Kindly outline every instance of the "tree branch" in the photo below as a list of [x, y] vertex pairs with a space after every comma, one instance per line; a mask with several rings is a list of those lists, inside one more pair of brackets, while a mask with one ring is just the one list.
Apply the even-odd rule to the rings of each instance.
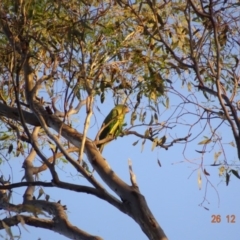
[[0, 222], [0, 229], [4, 229], [5, 227], [2, 222], [2, 221], [9, 226], [9, 227], [14, 226], [20, 223], [24, 225], [25, 224], [31, 226], [55, 231], [62, 235], [63, 235], [70, 239], [92, 240], [101, 240], [101, 238], [100, 237], [91, 235], [78, 228], [77, 227], [72, 225], [69, 221], [65, 219], [61, 219], [61, 221], [60, 221], [55, 218], [51, 220], [37, 218], [24, 215], [15, 215], [15, 216], [8, 218], [2, 219]]
[[86, 186], [69, 183], [60, 181], [57, 184], [53, 182], [48, 182], [37, 181], [33, 182], [20, 182], [7, 185], [0, 185], [0, 189], [8, 190], [21, 187], [30, 186], [37, 186], [50, 187], [54, 187], [67, 190], [84, 193], [90, 194], [95, 196], [110, 203], [112, 205], [119, 209], [122, 213], [127, 213], [127, 209], [125, 209], [125, 206], [117, 198], [110, 194], [106, 191], [101, 191], [101, 190]]

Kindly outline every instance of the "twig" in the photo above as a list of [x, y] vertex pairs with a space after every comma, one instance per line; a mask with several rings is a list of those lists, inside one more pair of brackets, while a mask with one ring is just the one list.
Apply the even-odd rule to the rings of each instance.
[[86, 109], [87, 115], [85, 120], [84, 127], [83, 136], [80, 149], [79, 154], [78, 162], [81, 163], [82, 161], [83, 155], [87, 133], [90, 124], [90, 120], [92, 115], [93, 96], [91, 95], [89, 96], [88, 97], [86, 103]]

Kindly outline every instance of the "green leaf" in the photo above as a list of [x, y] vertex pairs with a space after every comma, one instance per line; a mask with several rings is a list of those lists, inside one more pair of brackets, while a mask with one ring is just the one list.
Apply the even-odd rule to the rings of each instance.
[[166, 141], [167, 137], [164, 135], [163, 137], [158, 140], [158, 144], [161, 145], [163, 145]]
[[217, 162], [218, 158], [221, 154], [222, 152], [220, 150], [219, 152], [215, 152], [214, 155], [214, 164]]
[[219, 176], [222, 176], [225, 171], [225, 167], [223, 166], [222, 165], [219, 169]]
[[206, 99], [209, 100], [209, 98], [206, 92], [204, 91], [203, 90], [203, 94]]
[[165, 105], [168, 110], [169, 106], [169, 98], [167, 96], [166, 100], [166, 104]]
[[149, 105], [148, 107], [150, 108], [155, 112], [157, 112], [156, 108], [152, 107], [154, 106]]
[[44, 190], [41, 188], [40, 187], [39, 191], [37, 199], [38, 199], [44, 194]]
[[45, 200], [48, 201], [49, 201], [50, 197], [50, 195], [46, 194], [45, 196]]
[[238, 178], [239, 179], [240, 179], [240, 175], [239, 175], [238, 171], [237, 171], [233, 169], [229, 172], [232, 172], [234, 176]]
[[154, 124], [153, 123], [153, 115], [151, 115], [151, 118], [149, 124], [150, 125]]
[[102, 92], [100, 98], [100, 102], [103, 103], [105, 99], [105, 94], [106, 93]]
[[139, 141], [138, 139], [137, 141], [136, 141], [131, 145], [136, 146]]
[[131, 122], [130, 120], [131, 125], [134, 125], [134, 121], [136, 120], [137, 116], [136, 112], [133, 112], [131, 115]]
[[57, 150], [56, 149], [56, 145], [50, 142], [49, 143], [50, 149], [53, 151]]
[[198, 170], [198, 178], [197, 178], [199, 190], [201, 190], [202, 184], [201, 172], [199, 168]]
[[141, 121], [144, 123], [145, 122], [146, 114], [146, 110], [142, 115]]
[[158, 138], [155, 138], [152, 143], [152, 146], [151, 151], [153, 151], [157, 145], [158, 143]]
[[62, 163], [66, 164], [69, 163], [67, 159], [63, 157], [58, 158], [60, 159]]
[[8, 235], [9, 235], [10, 239], [14, 239], [11, 229], [4, 221], [1, 221], [3, 227]]
[[205, 151], [204, 151], [194, 150], [197, 152], [201, 154], [203, 154], [207, 152]]
[[12, 137], [4, 133], [0, 138], [0, 141], [7, 140], [11, 138]]
[[146, 139], [145, 138], [142, 142], [141, 151], [142, 153], [144, 149], [144, 145], [146, 141]]
[[154, 119], [155, 123], [158, 123], [158, 116], [156, 112], [154, 114]]
[[221, 163], [217, 163], [219, 164], [212, 164], [209, 166], [215, 166], [213, 167], [220, 166], [221, 166]]
[[202, 141], [197, 144], [200, 145], [208, 144], [212, 141], [211, 140], [207, 138], [208, 139], [205, 139]]
[[10, 144], [8, 150], [8, 154], [10, 154], [12, 152], [13, 148], [13, 144]]
[[208, 176], [210, 176], [210, 175], [206, 170], [204, 167], [204, 174]]
[[149, 129], [147, 129], [144, 134], [145, 137], [149, 137], [150, 134]]
[[226, 185], [228, 186], [230, 178], [230, 174], [226, 173]]
[[229, 143], [232, 147], [235, 147], [235, 143], [233, 141]]

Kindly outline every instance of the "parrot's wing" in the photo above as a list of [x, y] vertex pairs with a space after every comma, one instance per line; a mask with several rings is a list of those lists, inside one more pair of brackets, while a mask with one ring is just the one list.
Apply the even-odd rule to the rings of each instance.
[[116, 106], [117, 114], [115, 118], [117, 120], [113, 122], [115, 123], [113, 124], [111, 129], [110, 132], [111, 135], [116, 136], [121, 132], [122, 128], [122, 126], [124, 122], [125, 115], [128, 110], [128, 108], [124, 105], [118, 105]]
[[[110, 135], [114, 137], [114, 136], [118, 135], [121, 130], [122, 124], [123, 126], [124, 119], [126, 112], [126, 106], [124, 105], [116, 105], [118, 106], [114, 107], [105, 119], [101, 127], [102, 131], [99, 136], [99, 140], [102, 140], [106, 138]], [[102, 144], [98, 145], [100, 152], [102, 152], [103, 148], [107, 143]]]
[[105, 126], [112, 123], [112, 122], [116, 121], [118, 115], [118, 111], [116, 107], [113, 109], [112, 110], [105, 119], [102, 126], [106, 125]]
[[102, 127], [102, 131], [99, 136], [99, 140], [101, 140], [105, 138], [110, 134], [113, 132], [111, 131], [117, 123], [117, 119], [118, 113], [117, 109], [114, 108], [108, 115], [105, 119], [103, 123], [101, 129]]

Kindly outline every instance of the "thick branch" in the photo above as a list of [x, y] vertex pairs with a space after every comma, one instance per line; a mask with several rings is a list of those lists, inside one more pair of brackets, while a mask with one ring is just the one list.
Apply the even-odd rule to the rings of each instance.
[[3, 189], [9, 190], [11, 189], [28, 186], [36, 186], [51, 187], [55, 187], [67, 190], [84, 193], [90, 194], [95, 196], [108, 202], [117, 208], [124, 213], [127, 213], [127, 211], [122, 203], [115, 197], [111, 195], [105, 191], [101, 191], [101, 190], [86, 186], [69, 183], [60, 181], [57, 184], [52, 182], [48, 182], [36, 181], [34, 182], [20, 182], [7, 185], [0, 185], [0, 190]]
[[30, 226], [52, 230], [67, 237], [71, 239], [88, 240], [101, 240], [101, 238], [97, 236], [93, 236], [83, 231], [72, 225], [66, 220], [65, 222], [56, 220], [55, 218], [52, 220], [42, 219], [34, 217], [32, 217], [24, 215], [15, 215], [14, 217], [8, 218], [3, 219], [0, 223], [0, 229], [4, 229], [4, 227], [2, 221], [9, 226], [9, 227], [14, 226], [20, 223], [29, 225]]

